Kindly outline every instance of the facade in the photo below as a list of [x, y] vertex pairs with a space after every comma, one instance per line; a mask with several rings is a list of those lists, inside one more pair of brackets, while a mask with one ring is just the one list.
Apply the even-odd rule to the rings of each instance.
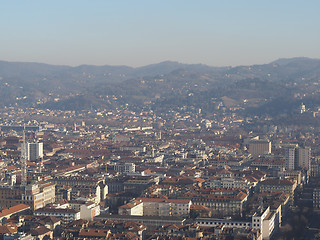
[[263, 240], [269, 240], [274, 232], [275, 230], [275, 222], [279, 222], [280, 221], [275, 221], [276, 219], [276, 215], [274, 212], [270, 211], [270, 207], [269, 206], [266, 210], [261, 213], [260, 214], [256, 213], [252, 216], [252, 228], [255, 229], [260, 230], [262, 237]]
[[311, 163], [311, 168], [310, 175], [313, 177], [319, 177], [320, 175], [320, 166], [318, 161], [313, 160]]
[[5, 185], [0, 187], [0, 208], [8, 208], [20, 204], [25, 204], [30, 206], [32, 210], [35, 210], [43, 207], [46, 205], [55, 201], [55, 184], [47, 183], [42, 185], [34, 184], [30, 184], [26, 186], [9, 186]]
[[113, 164], [113, 169], [118, 172], [123, 173], [134, 173], [135, 171], [135, 167], [137, 166], [133, 163], [117, 163]]
[[311, 168], [311, 149], [310, 147], [306, 147], [302, 148], [303, 147], [298, 147], [292, 148], [292, 147], [286, 149], [285, 157], [286, 159], [286, 169], [289, 170], [297, 170], [301, 169], [310, 170]]
[[204, 227], [221, 227], [221, 226], [229, 228], [239, 229], [253, 229], [258, 230], [261, 234], [263, 240], [269, 240], [272, 236], [276, 229], [276, 223], [277, 221], [275, 212], [270, 211], [270, 206], [260, 213], [255, 212], [251, 219], [241, 220], [226, 219], [210, 218], [197, 218], [196, 221], [197, 225]]
[[267, 179], [261, 182], [260, 181], [259, 188], [260, 192], [282, 192], [290, 195], [291, 203], [293, 203], [294, 195], [295, 190], [297, 186], [297, 184], [296, 180], [294, 181], [290, 181], [286, 179]]
[[107, 198], [106, 197], [108, 193], [108, 187], [106, 183], [105, 185], [105, 179], [102, 177], [95, 177], [89, 178], [91, 177], [73, 176], [59, 176], [49, 180], [55, 184], [72, 187], [72, 191], [71, 192], [74, 197], [75, 197], [80, 194], [86, 194], [91, 196], [95, 195], [95, 202], [100, 203], [98, 202], [102, 201]]
[[295, 170], [296, 168], [295, 150], [297, 148], [287, 148], [285, 153], [286, 165], [286, 170]]
[[34, 211], [34, 215], [37, 216], [50, 216], [55, 217], [59, 219], [61, 219], [62, 223], [65, 224], [71, 222], [75, 220], [79, 220], [80, 218], [80, 211], [74, 210], [76, 209], [62, 208], [42, 208]]
[[32, 161], [36, 161], [38, 159], [43, 158], [43, 143], [41, 142], [27, 142], [26, 145], [26, 156], [27, 160]]
[[161, 216], [163, 217], [157, 216], [141, 216], [117, 215], [111, 214], [113, 215], [107, 214], [100, 214], [99, 216], [95, 217], [95, 220], [111, 220], [121, 222], [126, 222], [130, 221], [139, 222], [148, 227], [156, 227], [161, 226], [166, 224], [170, 224], [183, 225], [185, 224], [186, 219], [182, 217], [178, 217], [168, 216], [167, 217]]
[[203, 184], [204, 185], [213, 188], [233, 188], [244, 189], [249, 190], [251, 187], [256, 185], [258, 183], [256, 182], [251, 182], [245, 178], [233, 178], [229, 177], [223, 178], [213, 177], [211, 178], [206, 180]]
[[320, 207], [320, 188], [315, 188], [313, 191], [313, 208], [319, 209]]
[[118, 210], [118, 214], [121, 215], [126, 215], [139, 216], [143, 216], [143, 203], [142, 201], [134, 200], [126, 204], [119, 207]]
[[188, 216], [190, 213], [191, 201], [184, 199], [175, 199], [153, 198], [138, 198], [140, 199], [134, 200], [129, 203], [119, 207], [118, 211], [119, 215], [125, 215], [146, 216]]
[[138, 200], [141, 200], [143, 203], [143, 212], [144, 216], [188, 216], [190, 212], [191, 202], [191, 200], [183, 199], [172, 199], [150, 198], [142, 198]]
[[302, 169], [310, 170], [311, 166], [311, 148], [309, 147], [303, 147], [305, 148], [298, 147], [296, 151], [296, 157], [298, 160], [298, 166], [301, 170]]
[[285, 171], [279, 171], [277, 175], [278, 175], [278, 177], [284, 178], [289, 177], [293, 177], [297, 180], [297, 184], [300, 185], [301, 185], [302, 181], [302, 175], [301, 171], [297, 170], [289, 170]]
[[75, 211], [80, 211], [80, 218], [86, 220], [93, 220], [94, 217], [100, 215], [100, 206], [93, 202], [87, 201], [70, 201], [67, 205], [71, 208], [77, 210]]
[[226, 189], [222, 189], [218, 190], [213, 190], [210, 194], [202, 192], [196, 193], [191, 196], [191, 200], [194, 205], [199, 205], [207, 207], [211, 210], [213, 215], [220, 216], [241, 216], [242, 214], [243, 208], [247, 200], [248, 195], [240, 190]]
[[256, 157], [260, 155], [269, 154], [271, 153], [271, 141], [270, 141], [266, 139], [254, 139], [256, 140], [251, 140], [249, 143], [249, 152], [252, 156]]

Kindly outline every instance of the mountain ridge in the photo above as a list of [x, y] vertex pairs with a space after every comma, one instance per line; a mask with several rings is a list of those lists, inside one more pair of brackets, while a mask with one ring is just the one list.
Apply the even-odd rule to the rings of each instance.
[[[13, 106], [61, 109], [71, 109], [78, 110], [90, 108], [111, 108], [122, 105], [127, 105], [134, 108], [147, 106], [149, 108], [180, 107], [186, 104], [205, 109], [212, 112], [215, 108], [216, 101], [222, 101], [224, 96], [234, 100], [240, 107], [248, 108], [242, 104], [245, 99], [259, 99], [251, 106], [263, 107], [264, 101], [273, 101], [284, 94], [288, 94], [288, 98], [295, 96], [301, 96], [318, 95], [320, 75], [320, 59], [300, 58], [279, 59], [267, 64], [244, 66], [226, 67], [214, 67], [203, 64], [187, 64], [171, 61], [166, 61], [135, 68], [127, 66], [111, 66], [81, 65], [77, 66], [53, 65], [42, 63], [32, 63], [0, 61], [0, 95], [3, 99], [0, 106]], [[272, 109], [269, 105], [267, 109]]]

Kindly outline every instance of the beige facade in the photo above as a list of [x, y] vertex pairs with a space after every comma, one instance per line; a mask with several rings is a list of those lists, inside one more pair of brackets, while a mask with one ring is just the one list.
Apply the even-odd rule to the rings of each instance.
[[143, 203], [142, 201], [134, 200], [124, 205], [119, 207], [118, 212], [119, 215], [124, 215], [139, 216], [143, 216]]
[[240, 216], [242, 213], [245, 202], [246, 203], [248, 196], [247, 194], [241, 191], [235, 190], [221, 190], [211, 194], [195, 194], [191, 199], [194, 205], [201, 205], [207, 207], [212, 210], [212, 214], [220, 216]]
[[259, 188], [260, 192], [282, 192], [288, 194], [289, 194], [291, 202], [292, 203], [293, 203], [294, 195], [295, 190], [297, 186], [297, 182], [296, 180], [290, 181], [286, 179], [268, 179], [264, 181], [263, 181], [259, 184]]
[[173, 199], [151, 198], [138, 198], [140, 199], [134, 200], [129, 203], [119, 207], [118, 211], [119, 215], [125, 215], [146, 216], [188, 216], [190, 212], [191, 200], [181, 199]]
[[181, 199], [171, 199], [149, 198], [142, 198], [140, 199], [143, 203], [143, 215], [146, 216], [188, 216], [190, 212], [191, 202], [191, 200]]
[[261, 139], [257, 140], [251, 140], [249, 143], [249, 153], [253, 156], [255, 157], [260, 155], [267, 154], [271, 153], [271, 142], [269, 140], [265, 139]]
[[51, 183], [47, 183], [43, 184], [30, 184], [26, 186], [8, 186], [6, 185], [0, 186], [0, 208], [8, 208], [18, 204], [25, 204], [30, 206], [32, 210], [35, 210], [43, 207], [46, 205], [55, 201], [55, 185]]

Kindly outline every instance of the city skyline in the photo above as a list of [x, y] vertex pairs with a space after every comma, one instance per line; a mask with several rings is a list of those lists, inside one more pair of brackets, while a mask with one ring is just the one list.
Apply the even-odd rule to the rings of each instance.
[[200, 63], [212, 66], [229, 66], [259, 64], [269, 63], [279, 58], [301, 57], [320, 58], [320, 48], [318, 44], [320, 33], [316, 24], [320, 20], [316, 10], [320, 8], [320, 3], [316, 1], [301, 2], [297, 1], [240, 2], [234, 1], [223, 2], [215, 1], [170, 1], [152, 2], [141, 0], [133, 3], [128, 1], [91, 1], [45, 2], [38, 1], [15, 3], [5, 1], [2, 5], [3, 12], [1, 15], [2, 31], [0, 51], [2, 60], [8, 61], [31, 62], [41, 62], [50, 64], [75, 66], [84, 64], [95, 65], [126, 65], [136, 67], [169, 60], [183, 63], [194, 64]]

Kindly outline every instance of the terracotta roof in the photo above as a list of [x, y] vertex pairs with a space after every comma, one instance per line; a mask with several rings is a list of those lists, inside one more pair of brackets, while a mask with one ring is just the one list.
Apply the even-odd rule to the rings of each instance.
[[211, 210], [207, 207], [202, 205], [196, 205], [192, 204], [190, 208], [190, 210], [200, 210], [205, 211], [209, 211]]
[[0, 218], [11, 214], [17, 213], [24, 210], [30, 209], [30, 206], [23, 204], [20, 204], [16, 205], [7, 209], [3, 209], [0, 213]]
[[190, 202], [190, 200], [188, 199], [173, 199], [157, 198], [138, 198], [138, 200], [141, 200], [143, 202], [159, 202], [176, 203], [182, 203], [186, 204]]
[[267, 179], [259, 183], [262, 185], [292, 185], [294, 184], [290, 181], [286, 179]]
[[136, 200], [134, 200], [124, 205], [120, 206], [120, 208], [129, 209], [130, 209], [140, 204], [141, 203], [143, 202]]
[[30, 233], [32, 236], [36, 236], [43, 235], [47, 233], [51, 232], [51, 230], [43, 226], [38, 226], [38, 227], [30, 231]]
[[15, 233], [17, 232], [17, 228], [18, 227], [14, 226], [2, 225], [4, 226], [0, 226], [0, 234], [4, 234], [9, 233], [9, 234], [11, 233]]

